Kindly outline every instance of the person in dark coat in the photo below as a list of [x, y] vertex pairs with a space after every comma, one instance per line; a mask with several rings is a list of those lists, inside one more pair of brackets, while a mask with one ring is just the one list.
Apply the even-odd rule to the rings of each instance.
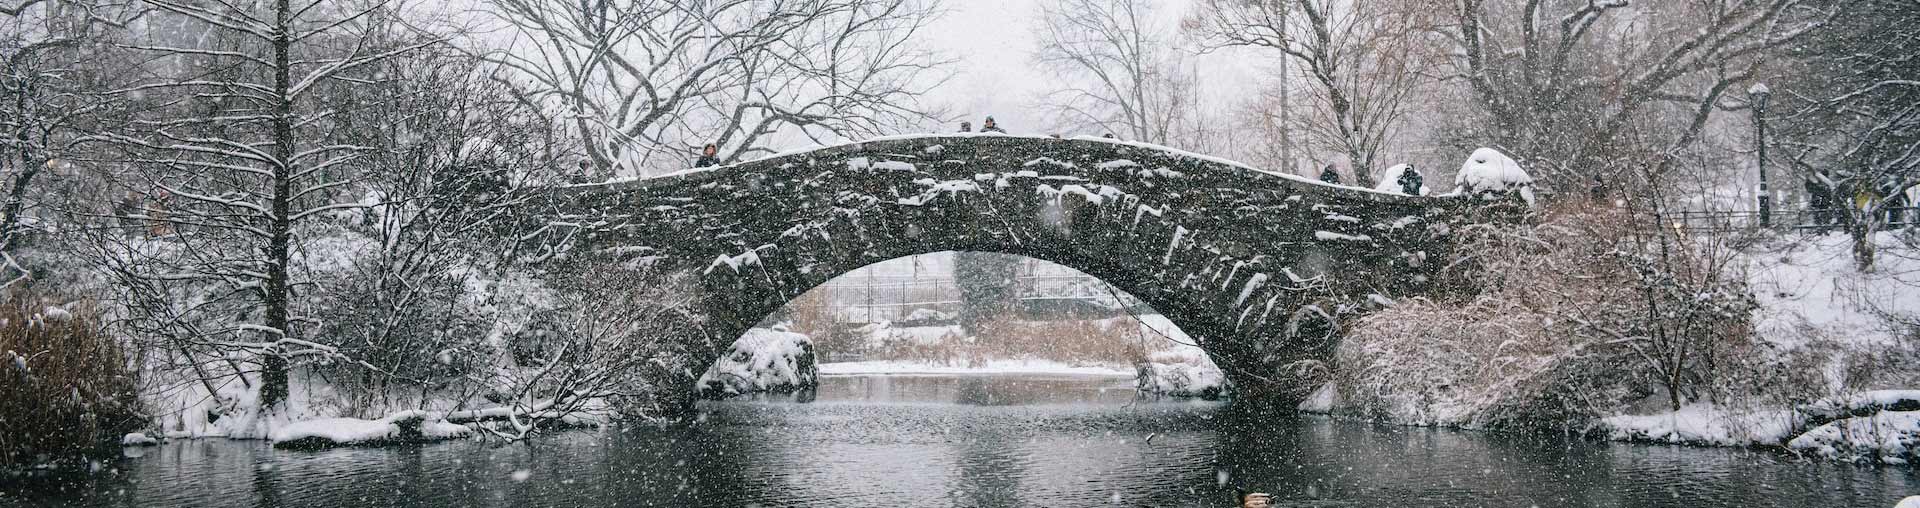
[[995, 120], [992, 116], [987, 116], [984, 121], [982, 126], [980, 132], [985, 133], [989, 132], [998, 133], [1007, 133], [1003, 129], [999, 128]]
[[720, 162], [717, 157], [717, 145], [710, 143], [704, 146], [702, 155], [695, 163], [693, 167], [700, 168], [718, 166]]
[[1398, 182], [1404, 194], [1411, 196], [1418, 196], [1422, 195], [1421, 190], [1424, 185], [1424, 178], [1413, 166], [1409, 165], [1398, 177]]
[[961, 121], [959, 132], [962, 133], [969, 133], [973, 132], [971, 122]]
[[1336, 185], [1340, 184], [1340, 177], [1333, 165], [1330, 164], [1325, 167], [1320, 175], [1320, 180], [1326, 183]]
[[1903, 188], [1900, 192], [1894, 192], [1887, 198], [1884, 206], [1887, 216], [1887, 228], [1892, 229], [1897, 229], [1905, 227], [1911, 219], [1908, 209], [1912, 206], [1907, 193]]
[[1831, 193], [1826, 186], [1816, 180], [1808, 179], [1805, 183], [1806, 191], [1808, 198], [1808, 210], [1811, 215], [1811, 225], [1821, 227], [1828, 225], [1831, 211], [1834, 205]]

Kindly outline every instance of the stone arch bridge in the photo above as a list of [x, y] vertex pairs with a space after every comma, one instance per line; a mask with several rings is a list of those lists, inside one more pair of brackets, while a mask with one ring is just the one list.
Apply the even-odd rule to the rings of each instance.
[[[698, 366], [709, 365], [736, 338], [796, 296], [850, 270], [888, 259], [940, 251], [983, 251], [1029, 256], [1081, 270], [1132, 294], [1176, 323], [1222, 366], [1244, 394], [1297, 402], [1317, 386], [1338, 338], [1337, 321], [1428, 287], [1439, 251], [1446, 248], [1451, 199], [1407, 196], [1333, 186], [1150, 145], [1089, 138], [1061, 139], [987, 135], [957, 135], [879, 139], [660, 178], [548, 189], [522, 212], [527, 258], [583, 271], [645, 265], [662, 272], [688, 274], [697, 281], [693, 306], [701, 318], [680, 336]], [[696, 371], [684, 378], [689, 394]]]

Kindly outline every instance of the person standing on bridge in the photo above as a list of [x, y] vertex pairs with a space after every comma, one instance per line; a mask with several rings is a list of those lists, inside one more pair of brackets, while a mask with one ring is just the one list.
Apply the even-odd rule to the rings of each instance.
[[717, 157], [717, 145], [710, 143], [704, 146], [702, 155], [694, 164], [693, 168], [703, 168], [707, 167], [718, 166], [720, 163]]
[[962, 133], [972, 133], [972, 128], [971, 123], [966, 121], [961, 122], [959, 132]]
[[987, 116], [984, 120], [981, 130], [982, 133], [999, 133], [1004, 134], [1007, 132], [998, 127], [995, 119], [991, 116]]
[[1398, 178], [1398, 182], [1404, 194], [1411, 196], [1418, 196], [1422, 195], [1422, 189], [1424, 185], [1424, 178], [1412, 165], [1408, 165]]
[[1319, 177], [1321, 181], [1329, 184], [1340, 185], [1340, 177], [1333, 164], [1327, 164], [1324, 168]]

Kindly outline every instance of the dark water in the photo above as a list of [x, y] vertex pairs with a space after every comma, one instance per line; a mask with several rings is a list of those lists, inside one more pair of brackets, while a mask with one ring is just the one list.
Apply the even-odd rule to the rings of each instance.
[[254, 441], [192, 440], [146, 450], [87, 480], [0, 480], [0, 506], [119, 506], [222, 507], [364, 506], [377, 507], [474, 506], [1225, 506], [1233, 486], [1277, 492], [1281, 506], [1607, 506], [1696, 506], [1891, 507], [1904, 495], [1920, 494], [1916, 470], [1802, 462], [1767, 452], [1613, 444], [1254, 415], [1216, 403], [1135, 401], [1125, 379], [1015, 377], [834, 377], [806, 404], [789, 397], [710, 403], [699, 424], [680, 428], [637, 427], [563, 433], [523, 445], [459, 442], [400, 448], [281, 452]]

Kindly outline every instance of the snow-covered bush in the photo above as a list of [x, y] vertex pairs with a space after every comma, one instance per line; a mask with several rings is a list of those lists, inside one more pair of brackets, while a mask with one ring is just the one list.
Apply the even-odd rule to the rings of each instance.
[[1721, 250], [1677, 237], [1622, 209], [1570, 209], [1549, 210], [1538, 224], [1474, 224], [1456, 232], [1460, 260], [1445, 277], [1451, 289], [1431, 299], [1408, 299], [1367, 317], [1352, 328], [1337, 352], [1340, 398], [1350, 411], [1411, 423], [1504, 427], [1574, 425], [1659, 393], [1663, 407], [1714, 399], [1729, 390], [1729, 380], [1752, 381], [1743, 358], [1754, 354], [1750, 321], [1753, 299]]
[[783, 328], [771, 329], [753, 328], [733, 343], [727, 351], [698, 378], [697, 385], [703, 397], [718, 398], [742, 394], [766, 392], [785, 393], [817, 386], [818, 369], [811, 339], [806, 335], [787, 331]]
[[135, 375], [126, 369], [127, 358], [120, 344], [105, 334], [90, 309], [59, 307], [33, 296], [16, 294], [0, 307], [0, 470], [29, 464], [65, 462], [80, 459], [116, 444], [121, 437], [146, 425], [137, 403]]
[[692, 393], [684, 391], [696, 366], [690, 365], [688, 343], [678, 334], [695, 333], [705, 324], [702, 316], [692, 312], [692, 303], [699, 293], [692, 275], [659, 273], [652, 270], [600, 266], [556, 268], [556, 273], [574, 274], [553, 281], [557, 329], [543, 356], [497, 367], [483, 380], [490, 388], [486, 398], [498, 405], [494, 412], [517, 415], [513, 419], [496, 418], [512, 425], [506, 428], [484, 428], [511, 439], [524, 438], [547, 426], [608, 421], [613, 418], [648, 419], [690, 408]]

